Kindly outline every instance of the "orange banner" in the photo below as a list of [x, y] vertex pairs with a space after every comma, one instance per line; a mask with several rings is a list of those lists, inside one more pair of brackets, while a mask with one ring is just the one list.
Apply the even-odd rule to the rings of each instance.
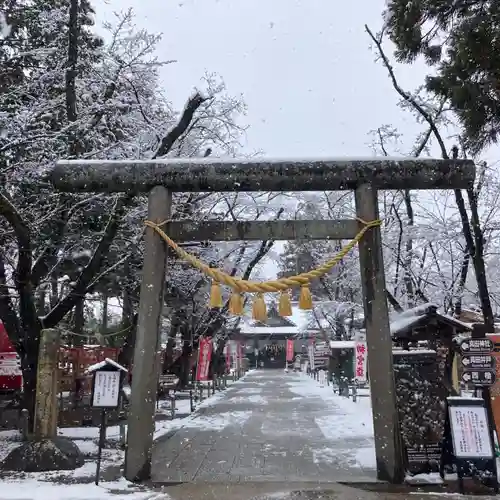
[[491, 403], [493, 415], [495, 422], [496, 431], [498, 436], [500, 437], [500, 335], [496, 334], [488, 334], [486, 335], [494, 344], [494, 351], [492, 354], [495, 359], [496, 363], [496, 379], [494, 384], [490, 388]]

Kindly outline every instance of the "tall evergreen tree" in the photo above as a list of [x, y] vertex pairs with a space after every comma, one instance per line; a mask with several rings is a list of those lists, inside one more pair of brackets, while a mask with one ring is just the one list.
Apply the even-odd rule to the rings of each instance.
[[464, 139], [469, 147], [477, 151], [498, 140], [500, 128], [500, 3], [496, 0], [395, 0], [388, 0], [385, 15], [389, 36], [397, 46], [396, 56], [399, 61], [412, 63], [418, 55], [424, 56], [429, 64], [435, 67], [436, 72], [427, 78], [427, 88], [450, 102], [464, 129]]

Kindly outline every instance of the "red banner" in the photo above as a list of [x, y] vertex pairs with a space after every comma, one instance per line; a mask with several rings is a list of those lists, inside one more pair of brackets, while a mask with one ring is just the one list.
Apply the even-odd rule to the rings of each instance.
[[230, 371], [231, 367], [231, 352], [230, 345], [227, 343], [226, 342], [225, 351], [226, 365], [228, 372]]
[[286, 361], [290, 362], [293, 361], [294, 355], [294, 341], [292, 340], [287, 340], [286, 349]]
[[239, 366], [241, 366], [241, 360], [243, 357], [243, 348], [242, 343], [240, 340], [237, 344], [237, 355], [239, 362]]
[[212, 345], [211, 338], [207, 338], [201, 337], [199, 340], [198, 361], [197, 363], [196, 380], [199, 381], [205, 381], [209, 380], [208, 376], [212, 351]]

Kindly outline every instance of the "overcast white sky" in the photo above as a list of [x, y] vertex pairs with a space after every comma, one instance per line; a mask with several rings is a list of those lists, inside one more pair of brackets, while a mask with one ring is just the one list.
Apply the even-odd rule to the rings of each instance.
[[[388, 122], [404, 133], [410, 147], [418, 127], [412, 118], [396, 107], [398, 99], [383, 67], [375, 62], [369, 39], [363, 28], [366, 22], [374, 31], [379, 29], [385, 0], [359, 0], [348, 2], [321, 0], [110, 0], [96, 5], [98, 20], [111, 19], [112, 12], [132, 7], [136, 15], [137, 26], [163, 35], [158, 54], [161, 59], [177, 59], [177, 63], [167, 66], [162, 73], [167, 96], [180, 108], [206, 71], [216, 72], [224, 78], [230, 93], [243, 95], [248, 107], [246, 121], [250, 128], [247, 134], [245, 152], [260, 150], [270, 156], [357, 156], [370, 155], [368, 131]], [[422, 81], [427, 68], [421, 63], [414, 66], [396, 66], [402, 83], [412, 90]]]

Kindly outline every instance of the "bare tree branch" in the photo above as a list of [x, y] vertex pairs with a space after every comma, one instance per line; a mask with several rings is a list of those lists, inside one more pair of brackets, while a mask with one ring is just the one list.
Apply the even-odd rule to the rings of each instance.
[[196, 112], [202, 104], [206, 102], [208, 99], [197, 92], [189, 99], [178, 123], [164, 136], [153, 158], [154, 159], [164, 156], [170, 151], [175, 143], [188, 128]]

